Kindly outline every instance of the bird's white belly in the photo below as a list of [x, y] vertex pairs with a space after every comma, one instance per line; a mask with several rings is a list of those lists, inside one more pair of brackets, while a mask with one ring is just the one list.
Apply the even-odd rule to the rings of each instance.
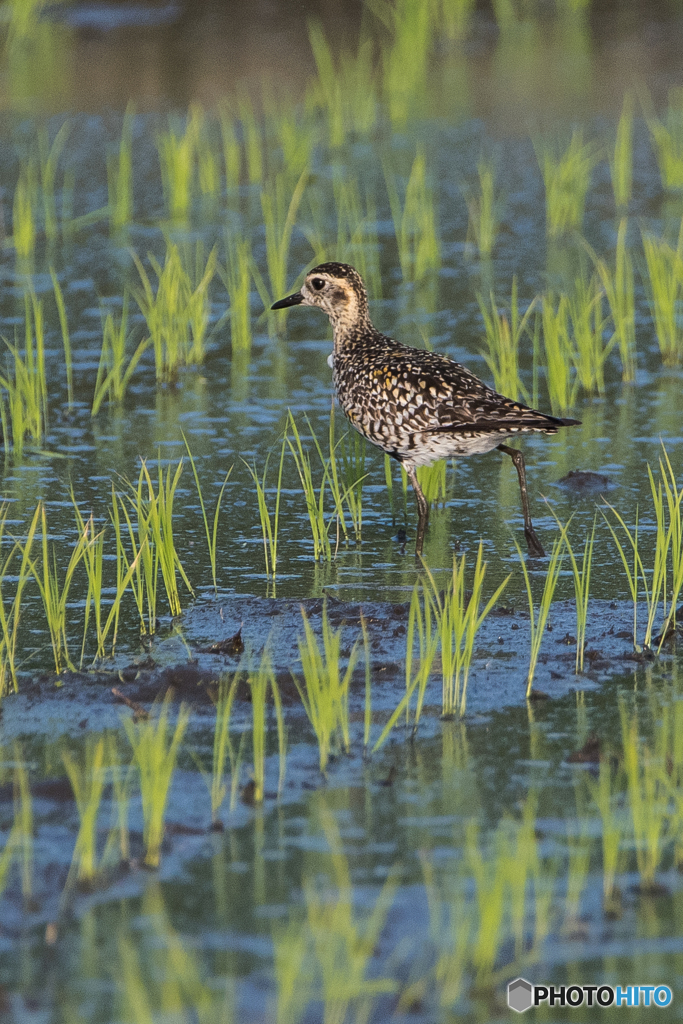
[[494, 449], [507, 438], [504, 432], [498, 433], [484, 432], [486, 433], [467, 435], [430, 434], [416, 435], [415, 440], [415, 447], [401, 453], [406, 464], [410, 463], [414, 466], [428, 465], [435, 461], [446, 458], [461, 457], [468, 457], [473, 455], [484, 454]]

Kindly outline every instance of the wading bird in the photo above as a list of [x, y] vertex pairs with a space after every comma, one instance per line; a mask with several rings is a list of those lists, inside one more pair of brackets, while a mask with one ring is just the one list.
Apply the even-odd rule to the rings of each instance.
[[340, 406], [356, 430], [403, 465], [414, 489], [419, 516], [415, 554], [421, 554], [428, 517], [429, 507], [417, 480], [416, 467], [446, 458], [481, 454], [497, 449], [511, 457], [519, 478], [525, 535], [530, 556], [545, 555], [531, 521], [523, 453], [502, 443], [504, 439], [531, 432], [555, 433], [562, 426], [576, 425], [579, 421], [545, 414], [495, 392], [463, 366], [444, 355], [403, 345], [377, 331], [369, 318], [367, 293], [359, 274], [351, 265], [329, 262], [318, 265], [308, 273], [301, 290], [273, 304], [273, 311], [301, 304], [319, 307], [329, 316], [334, 336], [332, 363], [334, 384]]

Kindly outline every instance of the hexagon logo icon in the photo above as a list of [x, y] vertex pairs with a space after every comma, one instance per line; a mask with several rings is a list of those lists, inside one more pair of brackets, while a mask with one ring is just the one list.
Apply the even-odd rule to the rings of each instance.
[[533, 1004], [533, 986], [525, 979], [521, 978], [517, 978], [508, 985], [507, 996], [508, 1006], [517, 1012], [523, 1012], [529, 1009]]

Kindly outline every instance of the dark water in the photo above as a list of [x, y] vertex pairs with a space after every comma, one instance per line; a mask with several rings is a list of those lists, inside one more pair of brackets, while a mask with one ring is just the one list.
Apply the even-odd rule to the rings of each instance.
[[[522, 538], [514, 467], [496, 453], [448, 466], [446, 502], [433, 510], [424, 556], [437, 575], [450, 567], [455, 548], [472, 559], [482, 537], [491, 588], [513, 571], [503, 602], [516, 614], [488, 620], [477, 648], [465, 722], [442, 722], [436, 671], [416, 741], [399, 728], [372, 761], [362, 760], [363, 670], [354, 681], [352, 757], [337, 759], [322, 784], [315, 739], [289, 682], [287, 775], [283, 795], [256, 808], [225, 798], [222, 833], [209, 833], [211, 802], [198, 763], [210, 773], [215, 713], [206, 692], [207, 679], [235, 669], [238, 659], [202, 656], [188, 669], [188, 652], [242, 630], [257, 654], [270, 634], [279, 682], [298, 669], [299, 601], [331, 596], [348, 650], [358, 634], [360, 606], [371, 619], [374, 737], [404, 691], [406, 603], [416, 579], [413, 499], [394, 474], [393, 510], [379, 454], [367, 450], [362, 545], [343, 544], [330, 562], [315, 563], [305, 504], [291, 457], [285, 463], [277, 581], [266, 578], [256, 496], [245, 461], [261, 469], [291, 413], [326, 440], [332, 397], [329, 326], [316, 310], [296, 309], [273, 331], [255, 287], [251, 296], [253, 343], [247, 358], [233, 357], [224, 285], [213, 280], [209, 352], [202, 367], [182, 372], [176, 386], [157, 386], [150, 352], [140, 361], [123, 404], [90, 416], [102, 336], [102, 308], [120, 310], [125, 288], [138, 283], [130, 250], [163, 258], [166, 236], [225, 253], [226, 233], [250, 237], [255, 265], [268, 271], [260, 181], [223, 192], [212, 209], [197, 194], [186, 226], [168, 222], [156, 149], [157, 134], [185, 120], [190, 101], [204, 103], [218, 152], [217, 103], [250, 94], [259, 110], [264, 81], [276, 89], [262, 128], [267, 180], [283, 160], [276, 124], [289, 119], [302, 136], [314, 125], [310, 180], [293, 230], [286, 293], [314, 261], [314, 232], [328, 257], [345, 257], [338, 247], [335, 181], [355, 182], [374, 211], [368, 253], [379, 269], [369, 295], [375, 324], [401, 340], [446, 352], [489, 380], [477, 292], [492, 289], [504, 304], [516, 274], [523, 307], [544, 288], [567, 286], [587, 257], [579, 241], [546, 237], [544, 186], [534, 146], [540, 138], [567, 140], [577, 125], [602, 147], [587, 196], [583, 233], [597, 252], [611, 259], [618, 225], [607, 160], [626, 89], [648, 89], [660, 109], [680, 79], [681, 18], [670, 5], [594, 4], [582, 14], [524, 11], [506, 31], [478, 4], [463, 42], [435, 30], [424, 74], [377, 92], [376, 121], [366, 134], [348, 130], [343, 145], [329, 146], [325, 110], [309, 116], [304, 97], [316, 72], [306, 21], [319, 18], [335, 55], [371, 38], [377, 83], [391, 48], [392, 33], [361, 3], [279, 4], [72, 4], [50, 7], [19, 43], [5, 49], [0, 68], [0, 194], [6, 246], [0, 255], [0, 326], [4, 337], [21, 336], [28, 273], [45, 306], [50, 415], [43, 453], [5, 459], [1, 484], [12, 534], [24, 532], [38, 500], [44, 500], [62, 571], [75, 538], [70, 488], [84, 514], [107, 526], [112, 481], [137, 478], [141, 458], [174, 466], [190, 445], [210, 507], [232, 465], [218, 531], [218, 596], [214, 597], [197, 494], [187, 463], [176, 501], [175, 535], [180, 558], [200, 600], [183, 595], [185, 613], [175, 634], [162, 602], [162, 628], [150, 651], [158, 667], [147, 677], [133, 605], [126, 608], [114, 674], [67, 680], [61, 690], [38, 676], [53, 664], [39, 594], [29, 587], [20, 667], [35, 678], [3, 701], [0, 725], [0, 833], [7, 844], [15, 812], [17, 762], [28, 765], [34, 813], [32, 891], [25, 891], [17, 853], [0, 904], [0, 1016], [12, 1021], [343, 1021], [370, 1020], [485, 1021], [506, 1017], [505, 984], [518, 972], [539, 983], [669, 983], [675, 991], [669, 1019], [680, 1017], [681, 887], [673, 865], [674, 823], [666, 837], [659, 896], [638, 893], [634, 842], [625, 826], [621, 917], [603, 914], [601, 824], [594, 802], [577, 794], [598, 769], [566, 760], [595, 731], [605, 752], [620, 751], [619, 696], [635, 703], [644, 740], [652, 746], [664, 713], [681, 705], [675, 651], [653, 666], [628, 662], [631, 607], [616, 548], [598, 515], [588, 644], [600, 654], [580, 678], [573, 677], [573, 649], [555, 642], [574, 628], [572, 579], [563, 572], [536, 682], [552, 699], [523, 705], [528, 638], [524, 585], [511, 537]], [[572, 411], [581, 426], [524, 442], [536, 528], [548, 548], [557, 528], [543, 497], [582, 547], [602, 496], [558, 484], [573, 469], [605, 474], [604, 496], [632, 524], [639, 506], [646, 565], [654, 542], [647, 464], [656, 465], [663, 441], [677, 476], [681, 468], [681, 370], [663, 367], [637, 262], [637, 380], [623, 385], [617, 358], [608, 361], [604, 396], [578, 396]], [[79, 819], [61, 754], [68, 747], [81, 764], [86, 738], [115, 730], [125, 763], [131, 756], [110, 687], [118, 683], [147, 705], [180, 664], [174, 683], [194, 709], [172, 786], [161, 870], [144, 871], [141, 798], [132, 787], [130, 871], [115, 871], [92, 893], [66, 885]], [[520, 944], [506, 921], [492, 981], [478, 986], [470, 965], [455, 993], [435, 971], [444, 941], [467, 927], [472, 950], [481, 925], [467, 826], [477, 822], [481, 851], [494, 862], [497, 826], [533, 805], [541, 878], [529, 890]], [[71, 202], [76, 226], [52, 243], [39, 234], [32, 268], [20, 265], [11, 246], [13, 196], [20, 169], [67, 120], [71, 130], [57, 172], [57, 215]], [[424, 152], [440, 241], [440, 269], [418, 285], [403, 281], [383, 168], [389, 162], [404, 187], [418, 146]], [[378, 994], [356, 978], [349, 1008], [320, 1000], [324, 958], [315, 945], [316, 883], [335, 916], [321, 930], [337, 936], [339, 969], [393, 870], [399, 881], [368, 959], [367, 977], [391, 980]], [[629, 242], [637, 255], [641, 228], [676, 237], [683, 209], [680, 195], [663, 191], [646, 124], [637, 106]], [[107, 155], [118, 148], [126, 103], [137, 104], [133, 130], [134, 217], [122, 235], [112, 234], [106, 217], [86, 218], [107, 204]], [[502, 221], [491, 261], [480, 260], [467, 239], [466, 187], [475, 185], [481, 155], [494, 158]], [[272, 936], [289, 924], [284, 946], [294, 963], [297, 937], [310, 944], [298, 975], [299, 1009], [277, 982]], [[61, 338], [49, 267], [64, 289], [74, 357], [74, 405], [69, 409]], [[80, 650], [85, 583], [74, 587], [68, 626], [74, 660]], [[101, 854], [117, 809], [109, 784], [97, 819]], [[268, 734], [267, 793], [278, 785], [273, 722]], [[237, 740], [251, 728], [251, 706], [240, 700], [234, 714]], [[572, 840], [584, 833], [589, 859], [580, 873]], [[535, 389], [530, 345], [521, 358], [524, 385]], [[450, 922], [430, 929], [430, 898]], [[144, 321], [131, 301], [133, 338], [143, 337]], [[535, 400], [550, 407], [542, 367]], [[548, 932], [533, 942], [544, 905]], [[545, 564], [530, 567], [540, 587]], [[614, 798], [626, 820], [628, 799]], [[238, 784], [249, 778], [248, 754]]]

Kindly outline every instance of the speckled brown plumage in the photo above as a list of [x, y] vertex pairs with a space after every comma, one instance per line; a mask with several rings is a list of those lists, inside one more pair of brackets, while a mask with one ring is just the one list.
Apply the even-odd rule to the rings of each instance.
[[369, 317], [367, 297], [360, 275], [349, 264], [323, 263], [309, 272], [301, 291], [275, 304], [274, 309], [299, 304], [316, 305], [328, 314], [334, 331], [333, 377], [339, 403], [354, 427], [374, 444], [398, 460], [406, 468], [415, 489], [419, 512], [418, 547], [420, 551], [427, 517], [427, 505], [415, 477], [415, 468], [448, 457], [465, 457], [499, 448], [512, 457], [519, 475], [526, 534], [531, 554], [544, 553], [534, 532], [529, 513], [522, 454], [501, 442], [520, 433], [535, 432], [555, 433], [559, 427], [578, 422], [548, 415], [500, 395], [455, 361], [437, 353], [409, 347], [376, 331]]

